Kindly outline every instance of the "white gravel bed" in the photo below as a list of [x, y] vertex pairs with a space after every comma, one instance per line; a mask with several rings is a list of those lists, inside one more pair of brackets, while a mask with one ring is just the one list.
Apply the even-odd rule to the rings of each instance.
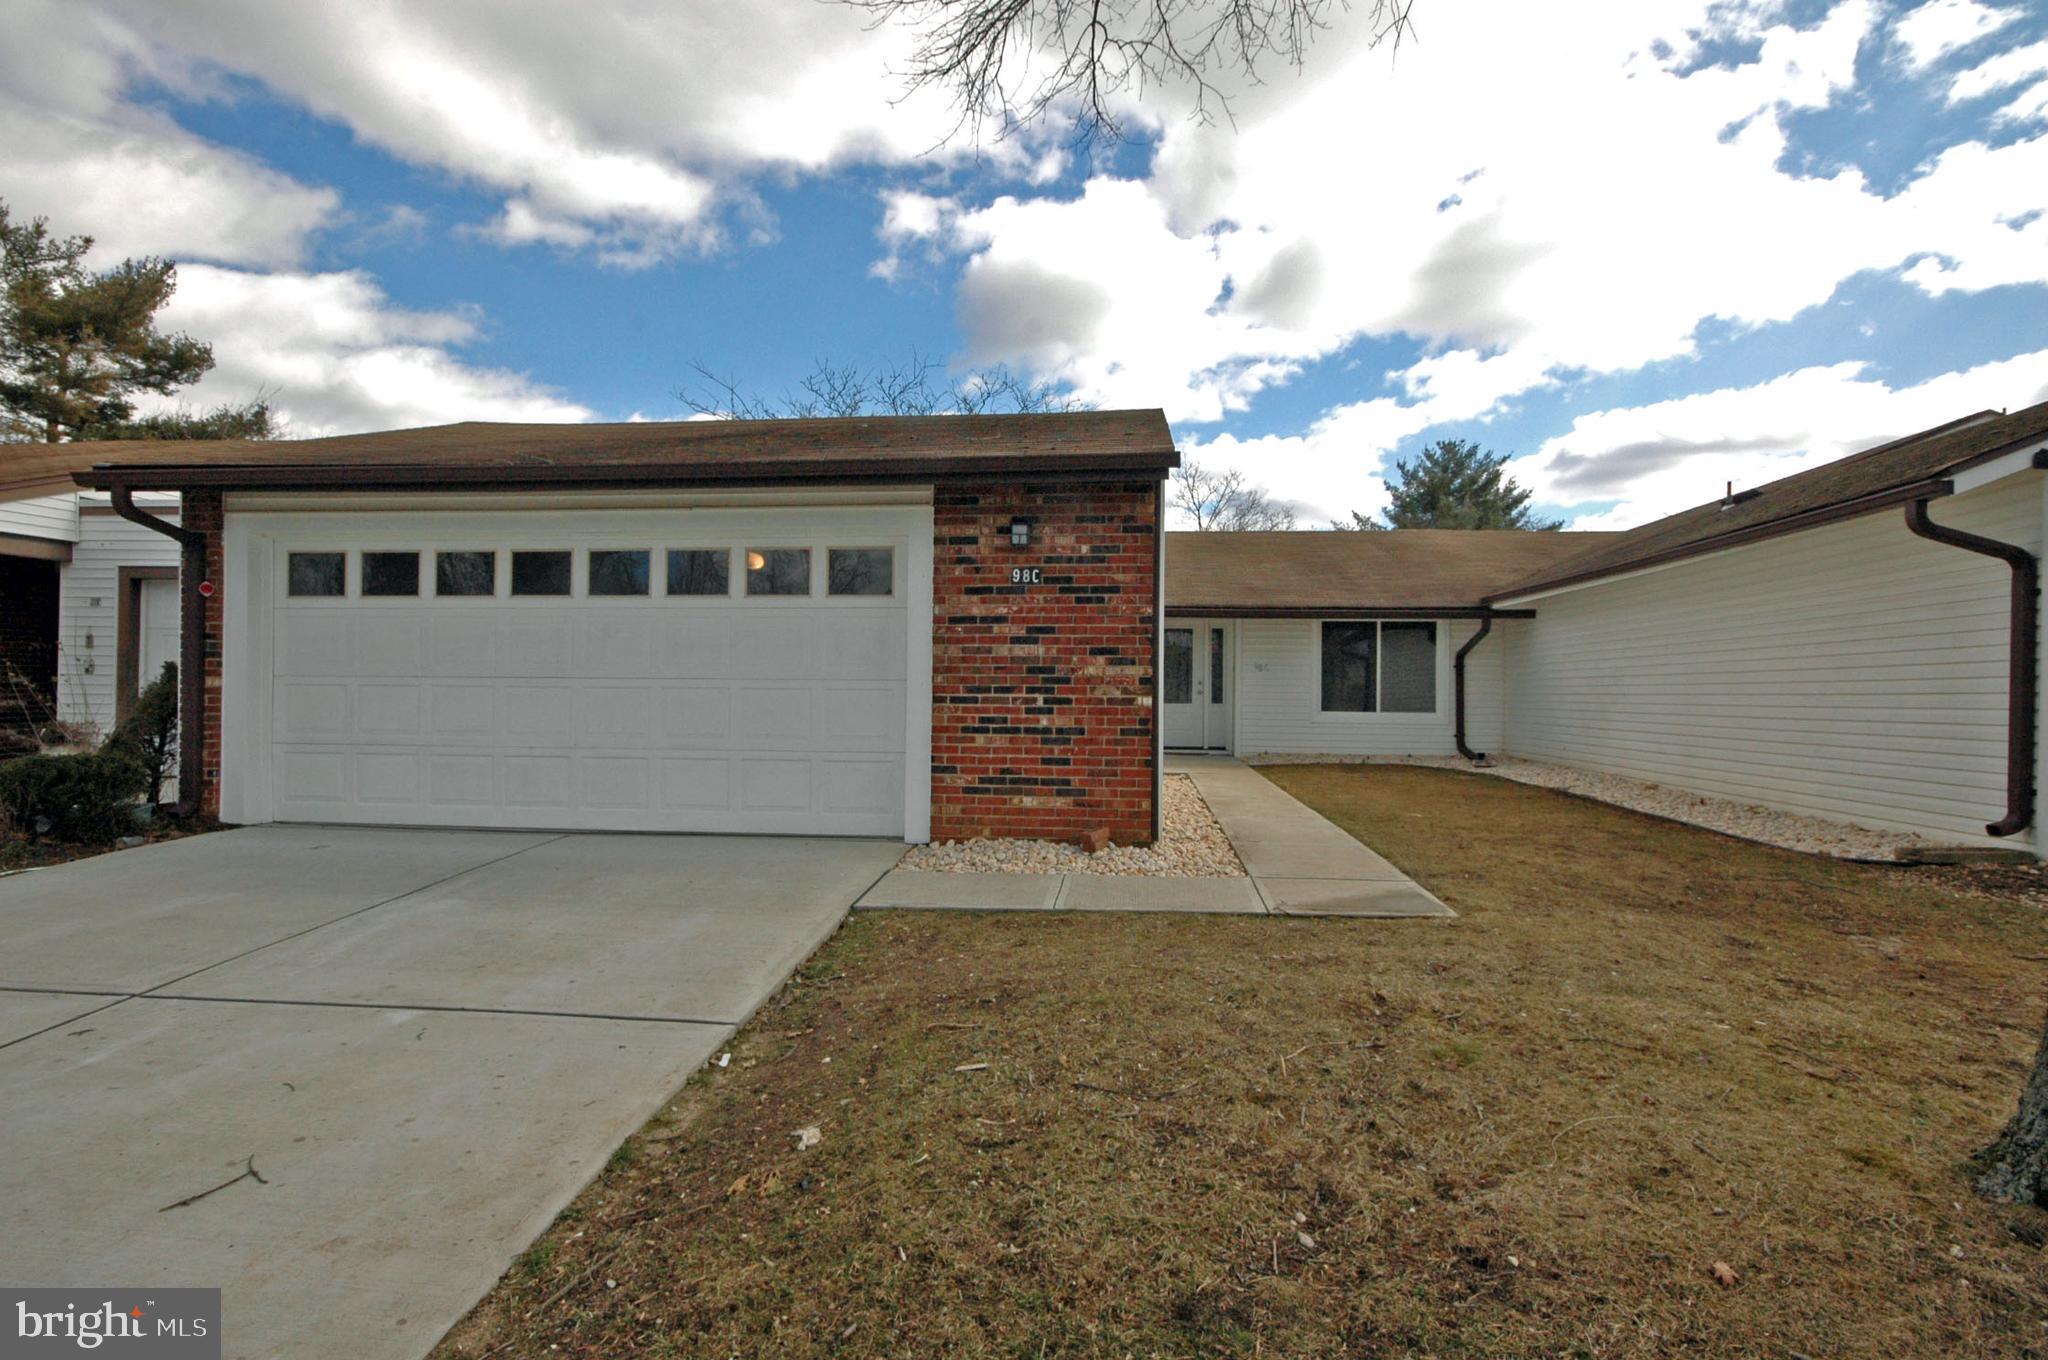
[[1163, 780], [1162, 837], [1154, 847], [1113, 846], [1092, 855], [1076, 846], [1045, 840], [993, 839], [935, 843], [911, 848], [899, 862], [898, 868], [946, 872], [1071, 873], [1130, 876], [1205, 877], [1245, 877], [1246, 871], [1217, 820], [1187, 775], [1167, 774]]
[[1468, 771], [1566, 792], [1777, 847], [1840, 858], [1891, 861], [1899, 850], [1930, 844], [1922, 837], [1782, 811], [1625, 777], [1509, 757], [1498, 757], [1491, 766], [1477, 767], [1459, 757], [1329, 757], [1261, 756], [1249, 758], [1251, 764], [1320, 763], [1360, 763], [1403, 764]]

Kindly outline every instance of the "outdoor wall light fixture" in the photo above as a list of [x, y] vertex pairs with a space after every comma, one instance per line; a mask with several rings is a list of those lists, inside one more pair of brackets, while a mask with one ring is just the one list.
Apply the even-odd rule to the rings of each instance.
[[1029, 520], [1022, 518], [1012, 519], [1008, 527], [1009, 537], [1011, 546], [1020, 548], [1029, 547], [1031, 525]]

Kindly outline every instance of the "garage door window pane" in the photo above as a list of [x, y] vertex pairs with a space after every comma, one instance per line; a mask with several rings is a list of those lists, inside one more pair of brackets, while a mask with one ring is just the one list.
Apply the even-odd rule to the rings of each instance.
[[495, 553], [488, 551], [454, 551], [436, 553], [436, 595], [445, 597], [490, 596], [495, 593]]
[[832, 548], [828, 554], [828, 593], [832, 595], [887, 596], [893, 591], [893, 549], [886, 548]]
[[1390, 713], [1433, 713], [1436, 708], [1436, 624], [1424, 622], [1389, 622], [1381, 625], [1380, 711]]
[[567, 551], [514, 551], [512, 555], [510, 589], [513, 596], [568, 596], [571, 592], [571, 553]]
[[403, 552], [363, 552], [362, 557], [362, 594], [367, 597], [416, 597], [419, 592], [419, 553], [415, 551]]
[[1377, 624], [1369, 623], [1327, 622], [1322, 625], [1321, 707], [1324, 712], [1375, 712]]
[[288, 554], [288, 595], [295, 597], [338, 597], [345, 594], [345, 554], [340, 552], [294, 552]]
[[810, 594], [810, 550], [805, 548], [748, 549], [747, 594], [754, 595], [802, 596]]
[[589, 553], [589, 594], [593, 596], [645, 596], [650, 590], [650, 554], [648, 550], [602, 550]]
[[667, 555], [667, 591], [668, 595], [721, 596], [729, 595], [729, 549], [684, 549], [669, 551]]

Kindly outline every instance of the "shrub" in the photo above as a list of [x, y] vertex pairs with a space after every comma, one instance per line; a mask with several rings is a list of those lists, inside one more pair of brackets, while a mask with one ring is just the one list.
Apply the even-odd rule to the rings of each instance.
[[143, 769], [147, 801], [152, 804], [160, 803], [163, 786], [175, 761], [178, 747], [178, 671], [175, 663], [166, 662], [157, 676], [141, 691], [126, 717], [118, 725], [102, 751], [124, 753]]
[[31, 840], [39, 836], [81, 843], [103, 843], [134, 830], [137, 797], [145, 787], [146, 773], [127, 751], [110, 749], [87, 754], [26, 756], [0, 763], [0, 815]]

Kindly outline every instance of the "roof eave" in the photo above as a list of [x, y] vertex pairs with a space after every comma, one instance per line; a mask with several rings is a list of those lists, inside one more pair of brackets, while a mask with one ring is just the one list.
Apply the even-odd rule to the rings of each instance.
[[1388, 605], [1355, 602], [1305, 605], [1266, 605], [1181, 603], [1169, 601], [1165, 607], [1168, 615], [1244, 619], [1256, 618], [1309, 619], [1377, 618], [1382, 619], [1456, 619], [1533, 617], [1534, 610], [1502, 610], [1480, 603], [1413, 605]]
[[742, 460], [686, 466], [653, 464], [335, 464], [301, 465], [100, 464], [72, 474], [77, 485], [95, 489], [218, 489], [286, 491], [390, 489], [541, 490], [577, 486], [653, 488], [710, 484], [736, 486], [826, 481], [875, 483], [1046, 480], [1163, 479], [1180, 461], [1177, 449], [1099, 455], [1019, 454], [996, 459], [986, 455], [888, 459], [789, 459], [767, 464]]

